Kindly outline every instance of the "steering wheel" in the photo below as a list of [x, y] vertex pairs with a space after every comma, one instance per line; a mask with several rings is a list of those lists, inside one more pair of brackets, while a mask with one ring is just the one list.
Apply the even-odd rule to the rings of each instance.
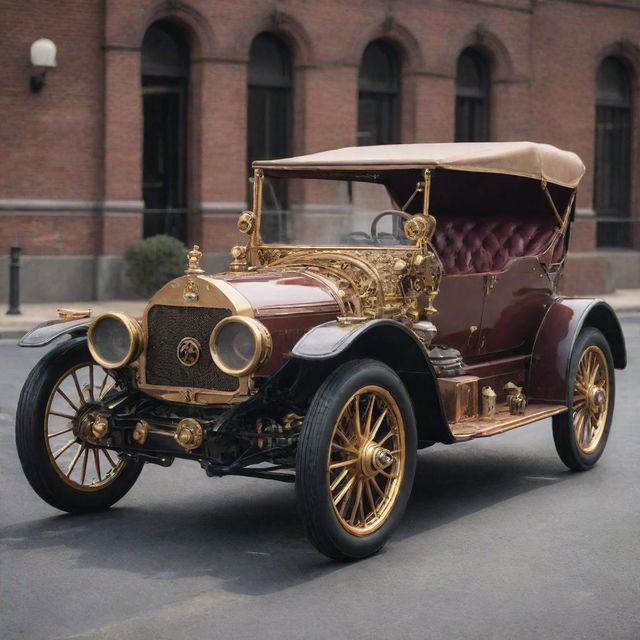
[[396, 210], [385, 210], [375, 216], [371, 223], [370, 233], [374, 243], [377, 243], [378, 238], [377, 229], [378, 222], [385, 216], [396, 216], [404, 219], [405, 221], [410, 219], [412, 215], [402, 211]]

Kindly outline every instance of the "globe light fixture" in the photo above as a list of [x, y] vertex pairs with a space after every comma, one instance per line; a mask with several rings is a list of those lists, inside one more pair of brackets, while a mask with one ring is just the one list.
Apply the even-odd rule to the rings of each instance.
[[40, 92], [45, 82], [45, 75], [50, 68], [56, 67], [56, 55], [57, 51], [55, 43], [49, 39], [41, 38], [32, 43], [30, 49], [30, 54], [31, 64], [38, 69], [38, 73], [32, 74], [30, 78], [30, 90], [35, 93]]

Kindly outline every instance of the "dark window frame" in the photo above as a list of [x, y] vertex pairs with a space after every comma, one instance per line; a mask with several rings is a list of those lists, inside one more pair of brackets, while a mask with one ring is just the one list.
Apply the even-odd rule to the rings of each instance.
[[632, 161], [633, 117], [633, 73], [628, 64], [616, 56], [608, 56], [599, 63], [596, 75], [596, 106], [594, 157], [594, 181], [593, 206], [596, 213], [596, 243], [599, 248], [628, 248], [634, 245], [631, 217]]
[[455, 127], [455, 142], [471, 142], [488, 141], [490, 137], [491, 85], [491, 71], [489, 61], [484, 53], [473, 47], [467, 47], [459, 54], [456, 70]]
[[370, 42], [364, 50], [359, 68], [358, 83], [358, 116], [357, 139], [358, 145], [394, 144], [400, 142], [401, 134], [401, 61], [394, 47], [384, 40], [377, 39]]
[[[187, 116], [190, 76], [190, 55], [188, 39], [179, 26], [170, 21], [161, 20], [152, 24], [148, 29], [143, 40], [141, 55], [141, 77], [143, 108], [143, 196], [145, 203], [143, 222], [143, 233], [145, 238], [164, 232], [186, 242], [188, 212], [187, 191]], [[158, 139], [148, 139], [152, 128]], [[153, 176], [154, 169], [160, 173]], [[149, 126], [153, 118], [154, 127]], [[175, 51], [169, 51], [171, 44]]]

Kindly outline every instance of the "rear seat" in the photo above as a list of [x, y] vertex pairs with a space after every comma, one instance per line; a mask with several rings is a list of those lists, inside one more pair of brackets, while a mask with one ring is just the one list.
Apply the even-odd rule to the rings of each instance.
[[[485, 217], [475, 219], [471, 218], [437, 219], [437, 224], [433, 239], [433, 243], [442, 262], [445, 274], [461, 274], [495, 272], [502, 271], [509, 260], [519, 257], [539, 255], [547, 248], [557, 227], [546, 220], [542, 222], [515, 220], [502, 217], [498, 218]], [[554, 259], [560, 259], [562, 252], [562, 245], [560, 241], [554, 252]]]

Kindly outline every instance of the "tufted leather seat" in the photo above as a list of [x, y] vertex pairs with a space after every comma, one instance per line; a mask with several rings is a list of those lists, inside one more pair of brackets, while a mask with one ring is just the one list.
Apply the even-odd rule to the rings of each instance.
[[470, 218], [438, 219], [433, 243], [442, 262], [446, 274], [457, 274], [495, 272], [503, 270], [508, 261], [517, 257], [537, 255], [546, 249], [553, 236], [556, 227], [547, 221], [541, 222], [487, 217], [474, 219]]

